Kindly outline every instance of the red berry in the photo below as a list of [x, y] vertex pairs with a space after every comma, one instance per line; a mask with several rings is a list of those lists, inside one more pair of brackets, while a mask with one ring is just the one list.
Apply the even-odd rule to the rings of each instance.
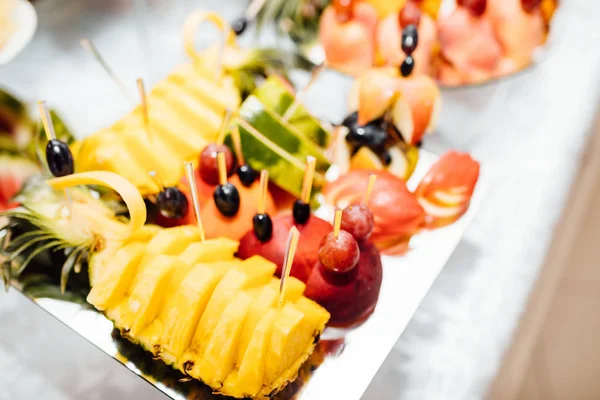
[[541, 3], [541, 0], [521, 0], [521, 4], [524, 11], [528, 13], [534, 12], [536, 8], [540, 7]]
[[421, 16], [422, 13], [420, 9], [414, 1], [408, 1], [402, 9], [399, 14], [399, 23], [401, 27], [405, 27], [409, 25], [414, 25], [418, 27], [420, 22]]
[[374, 227], [374, 218], [373, 214], [369, 208], [363, 205], [352, 205], [343, 210], [341, 228], [342, 229], [348, 232], [358, 241], [360, 241], [368, 239], [372, 232]]
[[341, 229], [336, 239], [333, 232], [331, 232], [323, 238], [320, 244], [318, 255], [321, 263], [327, 270], [338, 273], [345, 273], [355, 268], [359, 260], [360, 252], [358, 244], [351, 234]]
[[458, 2], [459, 5], [464, 7], [468, 10], [470, 11], [473, 16], [479, 16], [483, 15], [486, 9], [487, 1], [488, 0], [463, 0]]
[[225, 156], [228, 175], [229, 176], [234, 172], [234, 159], [231, 150], [226, 146], [222, 144], [220, 145], [214, 143], [209, 145], [201, 152], [199, 165], [200, 175], [205, 182], [212, 185], [216, 185], [219, 184], [219, 176], [217, 160], [217, 152], [224, 152]]
[[352, 18], [353, 10], [353, 6], [354, 0], [333, 0], [333, 6], [335, 10], [338, 22], [343, 23], [349, 22]]

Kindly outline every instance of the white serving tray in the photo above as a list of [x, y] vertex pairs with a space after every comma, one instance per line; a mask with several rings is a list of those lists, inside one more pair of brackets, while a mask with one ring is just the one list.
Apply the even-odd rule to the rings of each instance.
[[[402, 333], [454, 250], [483, 200], [487, 185], [482, 175], [476, 188], [468, 212], [453, 224], [436, 230], [422, 232], [412, 238], [410, 243], [411, 249], [406, 255], [399, 257], [382, 256], [384, 274], [380, 297], [375, 311], [365, 323], [350, 330], [326, 329], [321, 340], [344, 337], [344, 344], [337, 354], [328, 356], [303, 386], [298, 398], [304, 400], [341, 399], [347, 400], [360, 399], [387, 356]], [[159, 378], [143, 373], [140, 368], [147, 370], [147, 365], [140, 366], [119, 352], [113, 333], [113, 324], [101, 314], [82, 305], [53, 299], [39, 298], [34, 300], [38, 305], [109, 355], [125, 365], [128, 369], [147, 380], [151, 384], [171, 398], [180, 400], [192, 398], [185, 394], [187, 382], [164, 382]], [[419, 164], [408, 184], [409, 188], [414, 189], [436, 159], [435, 155], [421, 150]], [[193, 399], [213, 397], [207, 389], [199, 398], [196, 392]]]

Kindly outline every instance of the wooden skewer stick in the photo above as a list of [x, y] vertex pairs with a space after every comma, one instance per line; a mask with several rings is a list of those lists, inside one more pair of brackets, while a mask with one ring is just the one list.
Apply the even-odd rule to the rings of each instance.
[[284, 298], [285, 296], [286, 282], [290, 274], [298, 243], [300, 234], [297, 228], [294, 225], [290, 230], [287, 242], [284, 262], [283, 265], [282, 275], [280, 284], [279, 303], [280, 308], [283, 304]]
[[92, 42], [88, 39], [84, 38], [80, 40], [80, 43], [84, 49], [90, 53], [115, 84], [117, 85], [119, 89], [126, 99], [132, 102], [132, 98], [129, 92], [121, 80], [117, 76], [112, 69], [106, 62]]
[[377, 178], [377, 175], [373, 174], [369, 175], [369, 179], [366, 191], [363, 197], [362, 204], [363, 205], [368, 206], [369, 201]]
[[149, 135], [149, 113], [148, 109], [147, 96], [143, 79], [138, 77], [137, 82], [137, 86], [141, 104], [143, 116], [144, 124], [148, 137]]
[[325, 70], [327, 65], [326, 62], [324, 62], [314, 68], [311, 74], [311, 77], [309, 81], [304, 87], [304, 88], [297, 93], [293, 102], [287, 109], [282, 117], [283, 121], [288, 121], [292, 117], [300, 103], [302, 98], [310, 88], [317, 80], [321, 73]]
[[45, 100], [41, 100], [43, 101], [38, 101], [38, 107], [40, 115], [46, 136], [49, 141], [56, 140], [56, 136], [52, 121], [51, 116], [47, 107], [47, 104]]
[[305, 203], [309, 203], [312, 190], [313, 182], [314, 175], [316, 166], [316, 158], [312, 156], [307, 156], [307, 165], [304, 176], [301, 197], [301, 201]]
[[201, 241], [204, 242], [205, 240], [205, 232], [202, 221], [201, 217], [200, 204], [199, 200], [197, 187], [193, 165], [191, 162], [186, 162], [185, 165], [186, 173], [191, 193], [194, 210], [197, 226], [200, 232]]
[[230, 109], [227, 109], [223, 118], [222, 124], [220, 128], [216, 143], [219, 144], [223, 144], [227, 130], [227, 128], [231, 119], [232, 113]]
[[265, 4], [267, 0], [253, 0], [249, 5], [247, 9], [246, 8], [245, 16], [248, 21], [251, 21], [255, 19], [258, 14]]
[[233, 129], [231, 134], [235, 153], [238, 164], [238, 166], [244, 165], [245, 163], [241, 142], [241, 138], [239, 130], [239, 126], [236, 124]]
[[219, 175], [219, 179], [220, 185], [224, 185], [227, 184], [227, 169], [226, 164], [225, 153], [223, 152], [218, 152], [217, 155], [217, 163]]
[[257, 210], [258, 214], [264, 214], [266, 211], [266, 201], [268, 189], [268, 180], [269, 175], [267, 170], [262, 170], [260, 177], [260, 194], [258, 206]]
[[337, 239], [339, 235], [340, 229], [341, 231], [341, 226], [343, 211], [342, 209], [336, 209], [334, 219], [334, 228], [333, 232], [334, 234], [334, 238]]
[[[45, 100], [43, 100], [38, 102], [38, 107], [40, 115], [46, 136], [49, 142], [57, 139], [50, 113]], [[68, 216], [70, 217], [72, 214], [72, 198], [69, 189], [64, 189], [65, 196], [67, 205]]]

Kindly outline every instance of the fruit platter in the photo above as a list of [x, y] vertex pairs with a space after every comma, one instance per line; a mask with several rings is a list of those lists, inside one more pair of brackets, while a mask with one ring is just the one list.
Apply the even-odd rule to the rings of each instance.
[[[425, 134], [434, 131], [442, 99], [437, 83], [429, 76], [402, 72], [402, 67], [374, 67], [349, 80], [346, 88], [335, 93], [348, 110], [334, 122], [315, 117], [306, 98], [310, 89], [321, 85], [326, 64], [314, 66], [277, 49], [249, 49], [238, 46], [236, 30], [216, 12], [197, 11], [188, 16], [183, 28], [183, 43], [188, 59], [147, 91], [143, 79], [137, 79], [138, 99], [136, 107], [96, 132], [73, 133], [60, 117], [69, 110], [55, 110], [43, 99], [31, 106], [7, 91], [0, 91], [0, 266], [6, 288], [14, 288], [161, 391], [175, 399], [231, 398], [282, 399], [360, 398], [454, 250], [485, 194], [479, 163], [468, 154], [452, 150], [438, 157], [420, 148]], [[223, 39], [200, 51], [194, 41], [200, 24], [214, 24]], [[83, 39], [83, 49], [96, 59], [116, 85], [122, 84], [91, 41]], [[291, 69], [305, 68], [309, 83], [297, 88], [288, 77]]]
[[333, 0], [289, 1], [280, 0], [265, 2], [256, 18], [259, 29], [275, 20], [276, 27], [281, 35], [290, 37], [307, 56], [317, 62], [326, 61], [330, 67], [355, 76], [374, 66], [394, 66], [407, 74], [412, 72], [433, 77], [445, 87], [478, 84], [515, 73], [529, 66], [537, 59], [536, 55], [545, 44], [555, 10], [558, 6], [558, 0]]

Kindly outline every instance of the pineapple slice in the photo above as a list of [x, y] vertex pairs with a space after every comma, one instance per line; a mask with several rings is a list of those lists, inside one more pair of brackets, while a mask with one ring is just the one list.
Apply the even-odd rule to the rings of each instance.
[[256, 256], [244, 261], [226, 274], [216, 288], [201, 318], [190, 346], [180, 361], [181, 365], [185, 371], [195, 378], [200, 378], [199, 373], [199, 363], [203, 356], [207, 345], [217, 324], [224, 310], [238, 292], [242, 290], [266, 284], [274, 273], [276, 266], [263, 258]]
[[253, 299], [251, 295], [243, 291], [237, 294], [225, 309], [221, 317], [212, 334], [202, 358], [197, 366], [198, 373], [202, 380], [213, 388], [217, 388], [221, 387], [225, 379], [233, 369], [235, 365], [241, 330], [244, 326], [244, 322]]
[[[295, 303], [289, 303], [280, 311], [280, 315], [274, 326], [268, 350], [264, 385], [259, 394], [267, 396], [274, 391], [280, 390], [286, 383], [294, 380], [297, 376], [299, 368], [306, 361], [316, 345], [315, 338], [321, 334], [330, 316], [326, 310], [311, 300], [301, 296]], [[302, 315], [299, 322], [297, 312]], [[286, 306], [290, 308], [285, 310]]]
[[[237, 366], [241, 366], [248, 344], [252, 338], [256, 327], [264, 316], [266, 310], [276, 305], [279, 297], [279, 286], [280, 280], [276, 278], [272, 278], [268, 285], [261, 288], [254, 301], [248, 314], [244, 328], [241, 334], [240, 343], [237, 359]], [[287, 286], [284, 297], [284, 304], [290, 301], [294, 301], [304, 293], [305, 286], [303, 282], [293, 277], [288, 277]]]
[[157, 234], [164, 229], [158, 225], [148, 224], [149, 225], [144, 225], [125, 240], [124, 244], [135, 243], [135, 242], [146, 244]]
[[188, 93], [198, 99], [204, 104], [218, 114], [223, 114], [227, 110], [234, 110], [238, 108], [241, 103], [241, 98], [233, 80], [229, 77], [225, 76], [218, 84], [212, 80], [207, 79], [197, 72], [191, 64], [183, 64], [178, 66], [175, 70], [167, 79], [172, 82], [181, 84]]
[[196, 158], [208, 143], [205, 139], [201, 137], [196, 128], [184, 122], [167, 102], [152, 95], [148, 102], [150, 123], [172, 148], [185, 160], [191, 160]]
[[223, 237], [219, 238], [211, 239], [200, 242], [191, 243], [182, 253], [179, 258], [190, 265], [194, 265], [200, 263], [234, 260], [234, 255], [238, 250], [239, 242], [233, 240], [228, 238]]
[[161, 348], [161, 355], [169, 364], [173, 364], [190, 344], [196, 327], [216, 286], [226, 271], [224, 268], [213, 268], [209, 265], [200, 264], [193, 268], [185, 278], [174, 296], [174, 300], [167, 312], [164, 321], [165, 328], [159, 341]]
[[144, 254], [145, 245], [141, 243], [132, 243], [121, 248], [111, 260], [104, 265], [105, 270], [95, 274], [98, 278], [94, 280], [92, 288], [87, 298], [88, 302], [93, 305], [99, 310], [105, 310], [113, 306], [124, 297], [134, 278], [141, 260]]
[[114, 308], [106, 310], [106, 314], [123, 330], [127, 332], [130, 337], [136, 338], [139, 334], [158, 314], [159, 307], [167, 293], [164, 289], [169, 282], [174, 269], [180, 262], [177, 258], [163, 255], [159, 255], [148, 262], [148, 265], [140, 265], [140, 270], [136, 276], [133, 283], [130, 295]]
[[153, 90], [152, 95], [162, 98], [170, 104], [176, 109], [181, 118], [186, 120], [191, 124], [198, 127], [203, 138], [210, 142], [215, 141], [219, 132], [223, 122], [222, 113], [217, 113], [204, 105], [201, 100], [189, 94], [180, 86], [167, 80], [163, 80]]
[[252, 336], [246, 347], [241, 361], [238, 368], [232, 372], [226, 379], [220, 393], [239, 398], [254, 397], [263, 385], [267, 352], [267, 347], [270, 341], [270, 337], [277, 311], [273, 308], [269, 308], [251, 332]]
[[[145, 262], [159, 255], [177, 255], [184, 251], [189, 245], [195, 242], [200, 242], [201, 238], [200, 230], [196, 226], [187, 225], [161, 230], [149, 241], [146, 250]], [[194, 265], [195, 263], [186, 261], [188, 265]]]

